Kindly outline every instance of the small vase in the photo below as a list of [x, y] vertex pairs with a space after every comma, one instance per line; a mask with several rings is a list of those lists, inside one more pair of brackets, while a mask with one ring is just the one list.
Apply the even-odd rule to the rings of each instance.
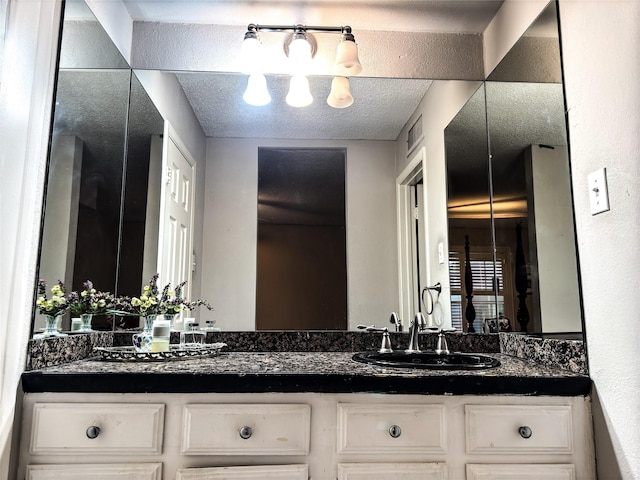
[[132, 335], [132, 342], [134, 347], [137, 352], [149, 352], [151, 347], [153, 335], [153, 323], [157, 316], [156, 314], [152, 314], [140, 317], [144, 320], [142, 332], [138, 333]]
[[55, 316], [51, 315], [46, 315], [46, 324], [44, 330], [39, 338], [56, 337], [64, 337], [68, 335], [60, 332], [57, 327], [59, 319], [63, 316], [60, 314]]
[[93, 314], [81, 314], [81, 323], [82, 321], [81, 327], [79, 331], [84, 332], [91, 332], [93, 331], [91, 327], [92, 318]]
[[153, 315], [146, 315], [142, 318], [144, 319], [143, 333], [147, 333], [151, 334], [153, 329], [153, 323], [157, 316], [156, 314], [151, 314]]
[[176, 331], [176, 329], [174, 323], [177, 314], [173, 313], [174, 314], [169, 313], [165, 313], [164, 315], [163, 313], [163, 318], [168, 321], [169, 321], [170, 327], [170, 331]]

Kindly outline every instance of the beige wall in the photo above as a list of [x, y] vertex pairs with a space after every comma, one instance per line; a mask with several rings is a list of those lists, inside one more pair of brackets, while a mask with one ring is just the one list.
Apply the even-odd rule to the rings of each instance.
[[241, 139], [208, 139], [204, 229], [204, 256], [202, 264], [202, 288], [216, 307], [210, 316], [225, 330], [253, 330], [255, 320], [257, 201], [257, 153], [259, 147], [347, 148], [346, 192], [347, 214], [348, 319], [351, 330], [359, 323], [383, 325], [387, 323], [389, 314], [398, 309], [396, 228], [395, 217], [395, 155], [393, 142], [363, 141], [309, 141]]

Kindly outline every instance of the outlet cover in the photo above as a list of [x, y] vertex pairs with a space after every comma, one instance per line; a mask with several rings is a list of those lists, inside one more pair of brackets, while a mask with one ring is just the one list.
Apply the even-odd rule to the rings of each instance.
[[594, 215], [610, 210], [606, 177], [606, 169], [602, 168], [588, 175], [588, 183], [590, 204], [591, 214]]

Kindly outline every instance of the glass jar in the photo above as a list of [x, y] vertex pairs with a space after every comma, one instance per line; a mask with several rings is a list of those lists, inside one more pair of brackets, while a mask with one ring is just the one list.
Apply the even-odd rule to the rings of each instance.
[[152, 335], [152, 339], [150, 351], [153, 352], [165, 352], [169, 351], [170, 347], [170, 321], [162, 319], [157, 319], [153, 322]]
[[199, 323], [192, 323], [187, 326], [188, 330], [182, 331], [180, 335], [180, 348], [191, 348], [200, 346], [204, 344], [206, 336], [206, 332], [199, 329]]

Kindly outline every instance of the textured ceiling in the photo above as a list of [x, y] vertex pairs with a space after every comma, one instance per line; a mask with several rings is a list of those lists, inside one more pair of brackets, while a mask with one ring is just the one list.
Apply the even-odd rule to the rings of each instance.
[[312, 107], [296, 108], [288, 106], [284, 100], [288, 91], [289, 77], [269, 75], [268, 84], [273, 101], [265, 107], [253, 107], [244, 103], [242, 96], [248, 78], [243, 75], [207, 73], [177, 73], [177, 77], [207, 137], [233, 138], [359, 139], [395, 140], [431, 84], [429, 80], [407, 79], [376, 79], [355, 77], [351, 79], [351, 87], [355, 102], [350, 108], [336, 109], [327, 105], [326, 101], [331, 85], [331, 77], [310, 77], [310, 87], [314, 100]]

